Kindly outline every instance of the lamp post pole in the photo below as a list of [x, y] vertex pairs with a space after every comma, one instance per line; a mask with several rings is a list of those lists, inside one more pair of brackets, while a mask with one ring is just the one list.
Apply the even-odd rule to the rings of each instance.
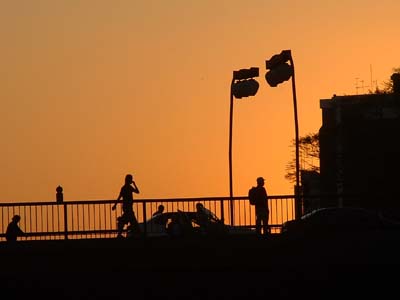
[[293, 99], [294, 113], [295, 135], [295, 149], [296, 171], [296, 183], [295, 192], [296, 214], [296, 218], [300, 216], [301, 214], [301, 208], [302, 206], [300, 202], [299, 187], [300, 189], [300, 176], [299, 171], [300, 173], [299, 158], [299, 132], [298, 123], [297, 104], [296, 89], [295, 80], [295, 76], [294, 63], [292, 57], [290, 53], [289, 59], [293, 72], [291, 78], [292, 76], [292, 89]]
[[229, 141], [229, 183], [230, 203], [230, 220], [232, 226], [233, 224], [233, 186], [232, 165], [232, 137], [233, 117], [233, 99], [234, 99], [232, 90], [235, 79], [233, 78], [231, 83], [230, 92], [230, 110]]
[[[294, 64], [291, 53], [291, 50], [284, 50], [279, 54], [273, 55], [270, 60], [266, 60], [266, 69], [269, 70], [266, 74], [265, 77], [268, 83], [271, 87], [275, 87], [281, 83], [290, 79], [291, 76], [292, 80], [292, 88], [293, 100], [294, 112], [295, 134], [295, 144], [296, 166], [295, 175], [296, 173], [295, 196], [295, 218], [300, 217], [302, 212], [302, 208], [300, 196], [300, 180], [299, 151], [299, 131], [298, 126], [297, 105]], [[286, 63], [289, 61], [290, 65]]]
[[[232, 161], [232, 138], [233, 116], [233, 107], [234, 97], [240, 99], [246, 97], [253, 96], [257, 93], [259, 86], [258, 82], [252, 78], [259, 76], [259, 68], [253, 67], [249, 69], [241, 69], [237, 71], [233, 71], [233, 75], [231, 84], [230, 89], [230, 113], [229, 136], [229, 182], [230, 204], [230, 222], [233, 227], [234, 223], [234, 212], [233, 189]], [[223, 214], [223, 207], [220, 212]]]

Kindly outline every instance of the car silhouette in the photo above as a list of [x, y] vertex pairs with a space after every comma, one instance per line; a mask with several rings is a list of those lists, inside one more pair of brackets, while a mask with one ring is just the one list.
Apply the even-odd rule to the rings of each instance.
[[166, 212], [153, 216], [145, 222], [138, 223], [141, 231], [147, 237], [174, 237], [210, 235], [217, 235], [221, 236], [226, 235], [249, 235], [256, 234], [254, 229], [240, 226], [233, 226], [224, 224], [220, 219], [216, 218], [209, 221], [207, 228], [203, 228], [200, 224], [197, 212], [187, 212], [179, 210], [175, 212]]
[[281, 234], [286, 235], [301, 237], [301, 236], [320, 235], [360, 232], [375, 231], [400, 228], [400, 223], [385, 217], [377, 211], [356, 207], [328, 207], [326, 208], [320, 208], [304, 215], [301, 218], [284, 222], [281, 229]]

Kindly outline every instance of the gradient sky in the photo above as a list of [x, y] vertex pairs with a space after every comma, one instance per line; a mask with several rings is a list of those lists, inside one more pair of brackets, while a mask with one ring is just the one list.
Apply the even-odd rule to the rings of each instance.
[[229, 93], [233, 70], [252, 67], [260, 67], [260, 87], [256, 96], [234, 101], [233, 164], [234, 196], [245, 195], [257, 176], [265, 177], [269, 195], [292, 194], [294, 188], [284, 177], [286, 164], [292, 157], [290, 145], [294, 132], [292, 91], [290, 81], [271, 89], [265, 81], [265, 60], [285, 49], [291, 49], [295, 65], [300, 136], [317, 131], [321, 125], [320, 99], [331, 98], [333, 94], [341, 95], [368, 92], [368, 88], [356, 89], [356, 85], [380, 85], [389, 78], [394, 67], [399, 67], [400, 2], [396, 0], [368, 1], [343, 1], [193, 0], [125, 0], [0, 0], [0, 96], [2, 108], [0, 114], [1, 145], [0, 150], [0, 202], [55, 201], [56, 186], [62, 185], [65, 200], [102, 199], [115, 199], [127, 173], [133, 173], [141, 193], [138, 198], [229, 196], [228, 140], [229, 136]]

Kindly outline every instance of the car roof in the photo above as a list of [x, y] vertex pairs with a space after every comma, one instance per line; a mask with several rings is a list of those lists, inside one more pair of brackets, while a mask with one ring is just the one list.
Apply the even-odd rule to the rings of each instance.
[[193, 212], [188, 212], [177, 210], [179, 211], [169, 212], [164, 212], [160, 214], [154, 216], [153, 215], [151, 219], [163, 218], [167, 218], [168, 219], [172, 218], [177, 215], [184, 214], [191, 218], [197, 213]]
[[359, 207], [322, 207], [324, 208], [319, 208], [312, 211], [302, 216], [301, 215], [301, 219], [306, 219], [316, 214], [318, 214], [322, 212], [331, 211], [345, 212], [348, 211], [361, 211], [366, 213], [370, 213], [371, 214], [375, 212], [365, 208]]

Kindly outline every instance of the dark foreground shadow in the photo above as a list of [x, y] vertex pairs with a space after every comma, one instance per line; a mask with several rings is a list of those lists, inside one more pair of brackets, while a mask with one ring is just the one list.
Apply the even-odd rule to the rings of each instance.
[[324, 239], [309, 241], [292, 241], [275, 237], [265, 240], [246, 237], [231, 239], [221, 239], [205, 238], [173, 240], [169, 239], [135, 240], [92, 240], [70, 241], [24, 242], [12, 246], [0, 244], [1, 274], [1, 290], [13, 299], [31, 298], [44, 299], [218, 299], [250, 299], [254, 297], [273, 298], [284, 298], [303, 297], [323, 299], [333, 297], [353, 296], [358, 298], [368, 296], [378, 296], [382, 298], [397, 290], [397, 276], [393, 276], [400, 265], [399, 244], [400, 238], [392, 234], [369, 237], [349, 237], [338, 239]]

